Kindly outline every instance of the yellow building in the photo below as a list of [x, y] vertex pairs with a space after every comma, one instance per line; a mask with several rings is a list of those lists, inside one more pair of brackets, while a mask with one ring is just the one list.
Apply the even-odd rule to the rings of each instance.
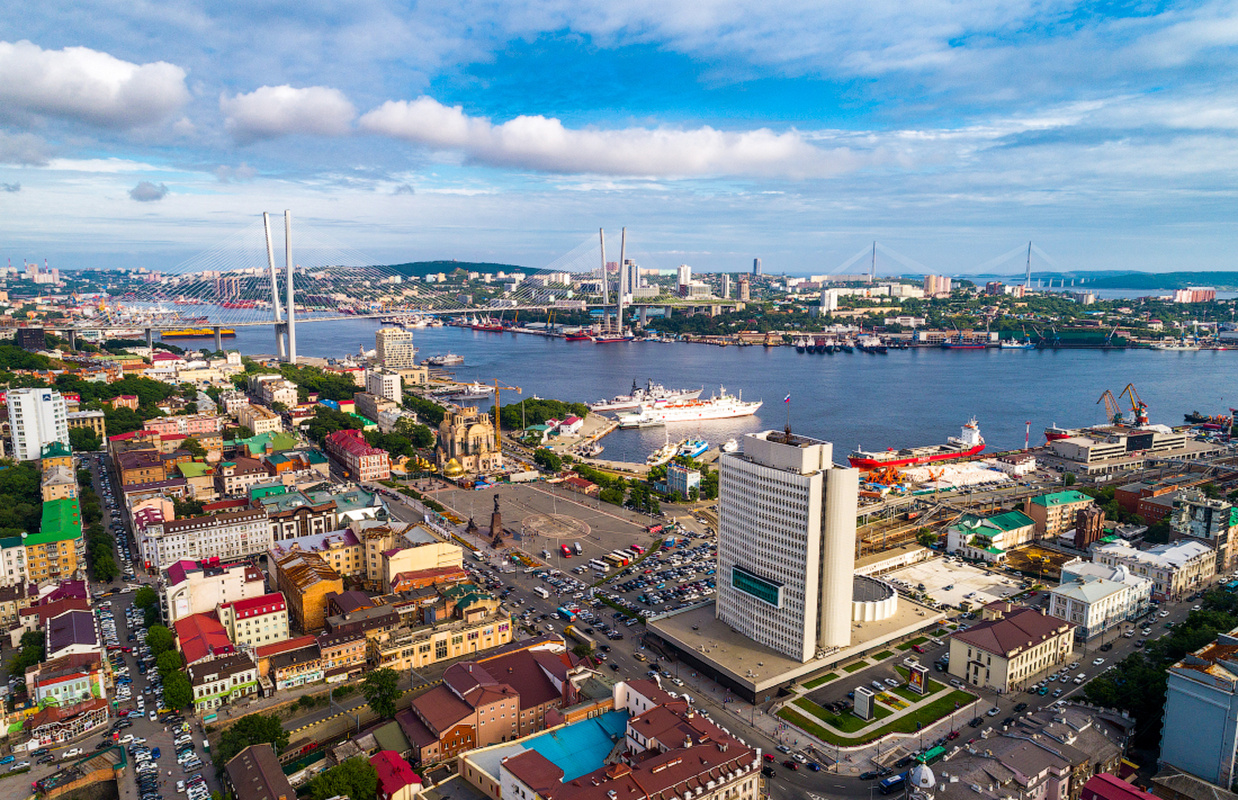
[[357, 535], [364, 550], [365, 584], [373, 591], [390, 592], [391, 579], [402, 572], [447, 567], [461, 568], [463, 564], [463, 551], [458, 545], [445, 541], [423, 525], [413, 525], [399, 522], [381, 523], [366, 520], [353, 524], [352, 529]]
[[444, 470], [453, 459], [465, 473], [485, 473], [502, 468], [502, 458], [496, 447], [494, 423], [488, 414], [483, 414], [478, 408], [449, 406], [439, 427], [436, 454], [439, 469]]
[[512, 642], [512, 625], [509, 617], [485, 617], [479, 620], [454, 620], [449, 623], [415, 628], [400, 628], [368, 640], [368, 661], [376, 669], [389, 667], [399, 671], [423, 668], [440, 661], [476, 653]]
[[296, 551], [270, 564], [278, 587], [287, 600], [291, 621], [303, 634], [324, 627], [326, 603], [328, 593], [342, 593], [344, 589], [342, 577], [317, 553]]
[[958, 631], [950, 637], [949, 674], [981, 688], [1005, 692], [1021, 690], [1072, 660], [1075, 625], [1031, 608], [995, 603], [985, 607], [982, 620], [965, 631]]
[[66, 498], [43, 503], [40, 532], [25, 536], [26, 561], [29, 578], [32, 582], [41, 583], [71, 578], [77, 572], [84, 548], [80, 507], [77, 499]]
[[69, 429], [82, 428], [90, 430], [95, 436], [101, 439], [106, 435], [105, 418], [104, 411], [79, 411], [66, 414], [66, 418]]
[[52, 467], [60, 467], [71, 470], [73, 469], [73, 458], [70, 449], [58, 441], [46, 445], [42, 450], [40, 467], [45, 472]]

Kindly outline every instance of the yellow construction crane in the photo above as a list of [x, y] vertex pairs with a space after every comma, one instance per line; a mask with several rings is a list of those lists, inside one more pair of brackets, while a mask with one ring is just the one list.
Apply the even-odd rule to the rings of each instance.
[[501, 418], [500, 389], [510, 391], [515, 391], [519, 394], [523, 394], [521, 388], [512, 386], [501, 386], [496, 378], [494, 384], [495, 391], [494, 395], [495, 413], [495, 417], [494, 421], [496, 438], [495, 441], [496, 447], [496, 451], [501, 457]]
[[1132, 414], [1133, 422], [1138, 425], [1144, 425], [1148, 424], [1149, 420], [1147, 413], [1147, 406], [1140, 398], [1133, 384], [1128, 384], [1119, 397], [1129, 396], [1132, 408]]
[[1122, 412], [1119, 404], [1112, 394], [1110, 390], [1106, 389], [1097, 402], [1097, 404], [1104, 403], [1108, 420], [1114, 424], [1118, 424], [1122, 422]]

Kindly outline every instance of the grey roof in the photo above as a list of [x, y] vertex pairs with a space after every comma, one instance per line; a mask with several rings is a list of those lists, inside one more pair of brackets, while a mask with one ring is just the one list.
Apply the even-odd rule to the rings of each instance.
[[47, 651], [49, 655], [67, 647], [77, 644], [97, 647], [99, 643], [92, 612], [80, 610], [71, 610], [49, 620], [46, 635]]
[[269, 744], [264, 743], [248, 746], [227, 763], [226, 772], [234, 790], [234, 796], [250, 800], [295, 800], [296, 794], [282, 770], [274, 751]]

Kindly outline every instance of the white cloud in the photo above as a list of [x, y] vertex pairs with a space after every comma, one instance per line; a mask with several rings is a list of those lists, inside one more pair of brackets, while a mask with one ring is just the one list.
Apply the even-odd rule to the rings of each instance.
[[390, 136], [438, 150], [460, 151], [471, 161], [491, 165], [523, 168], [555, 173], [675, 177], [723, 175], [772, 176], [795, 178], [824, 177], [859, 168], [862, 160], [845, 148], [826, 149], [809, 143], [799, 132], [777, 133], [766, 128], [739, 132], [722, 131], [708, 126], [689, 130], [667, 128], [567, 129], [559, 120], [538, 115], [517, 117], [501, 124], [493, 124], [488, 118], [467, 116], [459, 106], [448, 107], [427, 96], [413, 101], [389, 101], [364, 115], [359, 122], [363, 131]]
[[222, 95], [219, 106], [226, 117], [225, 125], [239, 141], [253, 141], [292, 134], [313, 134], [333, 136], [349, 133], [356, 109], [343, 93], [336, 89], [318, 86], [302, 88], [284, 85], [261, 87], [250, 93], [232, 96]]
[[161, 200], [167, 195], [169, 191], [167, 186], [162, 183], [157, 184], [147, 181], [140, 181], [134, 188], [129, 191], [129, 196], [134, 200], [140, 202], [153, 202]]
[[245, 163], [235, 167], [228, 165], [221, 165], [214, 170], [215, 177], [222, 183], [243, 182], [252, 180], [257, 176], [257, 170]]
[[111, 128], [131, 128], [159, 122], [181, 108], [189, 99], [183, 68], [162, 61], [140, 65], [118, 59], [109, 54], [82, 47], [69, 47], [62, 50], [45, 50], [25, 40], [14, 43], [0, 42], [0, 104], [13, 112], [75, 120]]

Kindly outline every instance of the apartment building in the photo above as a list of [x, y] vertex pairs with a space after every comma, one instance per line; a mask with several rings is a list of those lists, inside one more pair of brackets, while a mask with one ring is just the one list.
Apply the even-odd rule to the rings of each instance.
[[1033, 520], [1036, 539], [1041, 539], [1057, 537], [1074, 528], [1076, 513], [1080, 510], [1093, 504], [1093, 499], [1075, 490], [1067, 490], [1033, 497], [1025, 504], [1025, 514]]
[[1216, 573], [1216, 551], [1203, 542], [1186, 539], [1141, 550], [1122, 540], [1093, 545], [1093, 561], [1106, 566], [1124, 566], [1134, 575], [1146, 578], [1153, 583], [1153, 600], [1176, 600], [1195, 592], [1209, 583]]
[[233, 643], [253, 648], [283, 641], [289, 638], [289, 616], [285, 599], [282, 593], [276, 592], [253, 598], [228, 602], [218, 605], [217, 615]]
[[390, 479], [390, 466], [387, 451], [367, 445], [363, 433], [356, 430], [342, 430], [327, 435], [324, 442], [324, 451], [341, 466], [346, 477], [353, 481], [364, 482]]
[[1029, 685], [1040, 675], [1059, 665], [1070, 661], [1074, 652], [1074, 627], [1071, 623], [1025, 607], [1017, 607], [1004, 603], [995, 603], [985, 607], [983, 619], [964, 631], [957, 632], [950, 637], [949, 673], [974, 685], [1003, 692], [1016, 691]]
[[265, 512], [248, 509], [180, 520], [162, 521], [147, 526], [139, 534], [139, 549], [149, 568], [164, 569], [181, 560], [199, 561], [211, 558], [229, 562], [263, 554], [269, 550], [271, 543], [271, 528]]
[[211, 612], [223, 604], [253, 599], [267, 595], [263, 572], [256, 566], [248, 562], [224, 563], [211, 563], [206, 561], [182, 560], [173, 563], [162, 573], [156, 586], [160, 599], [163, 618], [170, 627], [178, 620], [191, 615]]

